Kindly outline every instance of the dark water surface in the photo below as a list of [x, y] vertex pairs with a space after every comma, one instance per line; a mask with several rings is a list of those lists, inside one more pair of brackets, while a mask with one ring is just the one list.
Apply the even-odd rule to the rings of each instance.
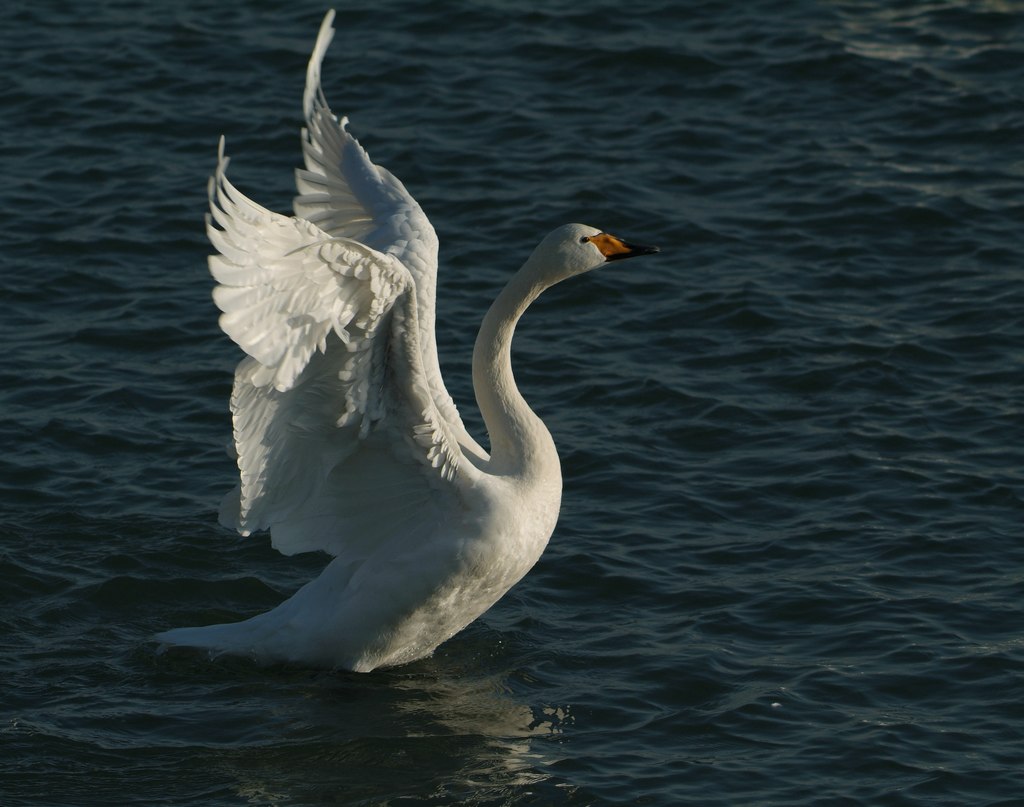
[[241, 618], [271, 607], [321, 567], [322, 558], [280, 558], [262, 535], [243, 540], [216, 526], [215, 505], [233, 482], [226, 403], [237, 350], [217, 329], [201, 218], [218, 135], [226, 134], [235, 182], [264, 205], [289, 210], [306, 60], [325, 7], [312, 2], [7, 2], [0, 13], [0, 285], [0, 516], [0, 805], [210, 804], [737, 805], [1024, 805], [1024, 394], [1024, 3], [1009, 0], [631, 3], [377, 2], [339, 8], [338, 33], [324, 69], [328, 95], [376, 160], [399, 175], [431, 216], [442, 242], [438, 329], [445, 374], [469, 424], [479, 433], [467, 369], [476, 325], [502, 283], [550, 228], [577, 219], [664, 248], [661, 257], [612, 267], [552, 290], [519, 327], [515, 363], [521, 388], [552, 430], [563, 457], [566, 490], [562, 521], [537, 568], [491, 612], [422, 663], [364, 676], [156, 653], [151, 634], [172, 626]]

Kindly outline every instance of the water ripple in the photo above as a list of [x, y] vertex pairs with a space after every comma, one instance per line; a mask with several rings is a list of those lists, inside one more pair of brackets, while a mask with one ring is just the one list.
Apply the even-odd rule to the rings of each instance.
[[516, 340], [516, 377], [560, 445], [566, 489], [560, 525], [539, 566], [490, 613], [421, 663], [364, 677], [156, 652], [148, 637], [169, 625], [240, 618], [270, 607], [318, 572], [322, 557], [279, 558], [263, 538], [239, 539], [216, 526], [215, 505], [233, 480], [226, 406], [236, 349], [216, 328], [201, 219], [218, 136], [226, 133], [238, 186], [272, 208], [289, 209], [304, 62], [323, 8], [304, 1], [273, 8], [187, 0], [168, 11], [95, 0], [68, 9], [46, 1], [2, 12], [4, 198], [0, 391], [3, 611], [2, 801], [6, 804], [702, 804], [1013, 804], [1020, 798], [1024, 646], [1019, 635], [1024, 504], [1020, 371], [1024, 333], [1021, 261], [1022, 12], [1012, 3], [750, 2], [595, 4], [470, 4], [456, 14], [404, 0], [344, 10], [324, 81], [375, 159], [393, 170], [422, 202], [442, 238], [438, 333], [445, 374], [473, 432], [480, 432], [468, 371], [475, 328], [489, 300], [547, 227], [580, 219], [664, 249], [644, 266], [619, 266], [555, 288], [526, 316]]

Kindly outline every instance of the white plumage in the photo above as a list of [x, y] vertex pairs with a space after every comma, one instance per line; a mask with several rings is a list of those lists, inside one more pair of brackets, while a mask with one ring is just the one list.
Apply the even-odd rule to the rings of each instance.
[[240, 484], [221, 504], [220, 521], [244, 533], [270, 529], [273, 545], [285, 555], [320, 550], [334, 556], [320, 576], [272, 611], [238, 623], [169, 630], [156, 637], [163, 642], [249, 656], [365, 671], [421, 658], [478, 617], [529, 570], [543, 551], [557, 519], [561, 493], [559, 461], [548, 431], [520, 396], [511, 373], [510, 345], [515, 325], [525, 308], [548, 286], [617, 258], [651, 252], [584, 225], [565, 225], [546, 237], [490, 308], [481, 327], [473, 357], [474, 389], [491, 440], [488, 453], [467, 432], [441, 379], [433, 330], [438, 238], [423, 211], [399, 181], [371, 159], [328, 108], [320, 83], [320, 66], [333, 34], [333, 10], [324, 19], [307, 72], [303, 142], [305, 169], [298, 170], [294, 217], [275, 214], [245, 197], [228, 180], [222, 139], [216, 173], [210, 184], [209, 239], [218, 252], [209, 259], [222, 328], [247, 354], [236, 369], [231, 405]]

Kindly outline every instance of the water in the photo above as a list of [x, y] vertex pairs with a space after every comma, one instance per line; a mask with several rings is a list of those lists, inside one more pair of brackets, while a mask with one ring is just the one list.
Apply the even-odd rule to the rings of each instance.
[[329, 97], [377, 161], [399, 175], [429, 213], [442, 240], [439, 316], [443, 370], [471, 428], [479, 433], [467, 368], [476, 325], [501, 283], [552, 226], [578, 219], [663, 248], [662, 256], [614, 266], [550, 291], [519, 327], [515, 361], [520, 387], [553, 431], [563, 457], [566, 491], [561, 523], [537, 568], [486, 616], [421, 663], [365, 676], [156, 653], [151, 634], [166, 627], [241, 618], [271, 607], [321, 567], [322, 558], [280, 558], [262, 536], [242, 540], [216, 526], [215, 506], [233, 480], [226, 406], [236, 349], [216, 328], [201, 220], [218, 135], [226, 134], [235, 182], [264, 205], [289, 209], [304, 68], [324, 7], [311, 2], [232, 4], [185, 0], [174, 5], [36, 0], [0, 11], [2, 273], [0, 612], [0, 803], [7, 805], [209, 804], [736, 805], [1024, 805], [1024, 687], [1022, 495], [1024, 4], [1010, 0], [595, 4], [482, 2], [445, 6], [387, 1], [339, 9], [339, 32], [324, 68]]

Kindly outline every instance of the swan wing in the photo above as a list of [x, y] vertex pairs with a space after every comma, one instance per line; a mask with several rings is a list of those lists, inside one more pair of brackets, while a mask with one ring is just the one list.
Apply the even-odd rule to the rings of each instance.
[[332, 25], [335, 13], [329, 10], [323, 22], [308, 65], [304, 101], [305, 127], [301, 133], [305, 168], [296, 169], [297, 196], [292, 200], [295, 216], [312, 222], [329, 234], [355, 239], [382, 252], [395, 255], [406, 265], [421, 291], [429, 294], [428, 304], [432, 307], [437, 265], [438, 241], [434, 229], [418, 204], [400, 181], [384, 168], [373, 163], [364, 149], [347, 130], [348, 118], [338, 119], [328, 106], [321, 83], [321, 64], [334, 33]]
[[406, 266], [414, 280], [420, 343], [424, 369], [432, 396], [438, 409], [462, 442], [483, 452], [466, 432], [441, 376], [435, 338], [435, 293], [438, 262], [438, 241], [434, 228], [420, 206], [401, 182], [385, 168], [374, 164], [365, 150], [347, 130], [348, 118], [334, 116], [328, 104], [321, 83], [322, 62], [334, 35], [333, 23], [335, 14], [332, 9], [325, 16], [308, 65], [304, 98], [305, 127], [301, 133], [305, 168], [296, 169], [297, 194], [292, 203], [296, 216], [314, 223], [330, 235], [351, 238], [397, 258]]
[[231, 405], [240, 484], [221, 506], [221, 522], [244, 533], [270, 528], [275, 546], [286, 554], [317, 549], [358, 559], [395, 533], [422, 534], [424, 524], [436, 524], [460, 512], [459, 482], [472, 468], [460, 462], [458, 443], [448, 423], [436, 407], [423, 366], [414, 277], [400, 259], [348, 238], [330, 235], [308, 220], [275, 214], [242, 195], [226, 178], [227, 159], [221, 142], [217, 171], [210, 184], [209, 238], [217, 251], [208, 261], [215, 280], [214, 300], [222, 312], [220, 326], [247, 354], [236, 370]]

